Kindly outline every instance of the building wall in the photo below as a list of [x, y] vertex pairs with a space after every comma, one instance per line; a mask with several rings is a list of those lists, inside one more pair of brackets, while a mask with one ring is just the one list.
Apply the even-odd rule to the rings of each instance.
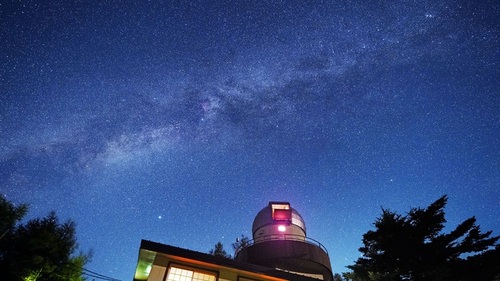
[[178, 258], [160, 254], [158, 252], [153, 264], [147, 281], [164, 281], [168, 272], [169, 267], [173, 266], [176, 267], [180, 267], [197, 272], [206, 273], [213, 273], [215, 280], [224, 281], [284, 281], [285, 279], [278, 278], [252, 272], [234, 269], [229, 267], [225, 267], [214, 264], [205, 263], [184, 258]]

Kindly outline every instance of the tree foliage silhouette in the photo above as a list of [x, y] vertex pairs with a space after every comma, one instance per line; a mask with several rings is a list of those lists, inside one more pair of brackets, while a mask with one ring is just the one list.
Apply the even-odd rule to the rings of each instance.
[[237, 238], [235, 243], [232, 243], [232, 247], [235, 252], [236, 252], [242, 248], [246, 247], [250, 245], [250, 238], [242, 234], [239, 238]]
[[217, 242], [214, 247], [214, 248], [209, 251], [209, 254], [217, 256], [219, 256], [227, 258], [231, 258], [231, 255], [226, 253], [226, 251], [225, 251], [222, 243], [221, 242]]
[[333, 280], [331, 281], [344, 281], [344, 279], [341, 274], [337, 273], [336, 272], [333, 276]]
[[33, 219], [24, 224], [18, 223], [27, 212], [27, 204], [16, 207], [10, 202], [1, 196], [0, 201], [0, 224], [3, 234], [0, 240], [0, 275], [7, 280], [18, 281], [70, 280], [74, 281], [82, 280], [82, 268], [89, 259], [89, 255], [79, 254], [75, 255], [77, 247], [75, 223], [70, 220], [64, 223], [60, 223], [54, 211], [44, 218]]
[[364, 255], [356, 261], [354, 265], [348, 266], [353, 272], [346, 275], [351, 280], [408, 280], [415, 281], [424, 280], [428, 281], [441, 280], [500, 280], [500, 247], [497, 243], [499, 236], [491, 236], [492, 231], [482, 232], [476, 222], [475, 217], [471, 217], [460, 224], [449, 233], [442, 233], [446, 221], [444, 215], [444, 208], [447, 202], [447, 196], [443, 196], [426, 208], [412, 208], [408, 214], [404, 216], [388, 210], [383, 209], [380, 217], [375, 220], [375, 230], [371, 230], [363, 235], [363, 246], [358, 250]]
[[0, 197], [0, 239], [1, 239], [10, 232], [14, 230], [14, 228], [19, 221], [26, 215], [28, 208], [28, 204], [22, 204], [17, 207], [13, 204], [2, 197]]

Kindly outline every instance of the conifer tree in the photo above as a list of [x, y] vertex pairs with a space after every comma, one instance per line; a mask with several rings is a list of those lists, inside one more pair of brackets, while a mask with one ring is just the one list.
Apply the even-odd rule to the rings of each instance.
[[2, 280], [19, 281], [42, 281], [46, 280], [57, 281], [82, 281], [82, 270], [89, 257], [88, 255], [76, 254], [77, 246], [75, 231], [76, 227], [74, 222], [70, 220], [64, 223], [60, 223], [54, 211], [44, 218], [33, 219], [24, 224], [18, 223], [26, 213], [28, 205], [21, 205], [17, 207], [2, 197], [0, 201], [0, 226], [3, 233], [0, 239], [0, 274]]
[[217, 242], [214, 247], [214, 249], [211, 249], [209, 252], [209, 254], [216, 256], [219, 256], [227, 258], [231, 258], [231, 255], [226, 253], [226, 251], [225, 251], [222, 243], [221, 242]]
[[380, 217], [375, 220], [375, 230], [371, 230], [363, 235], [363, 242], [364, 246], [359, 249], [363, 255], [352, 265], [347, 267], [354, 271], [348, 275], [353, 280], [404, 280], [417, 281], [424, 280], [428, 281], [449, 280], [495, 280], [500, 277], [500, 248], [497, 242], [500, 236], [492, 236], [492, 231], [482, 232], [476, 222], [475, 217], [471, 217], [460, 224], [449, 233], [442, 233], [446, 221], [444, 215], [444, 208], [447, 202], [447, 196], [443, 196], [424, 209], [420, 208], [414, 208], [405, 216], [383, 209]]

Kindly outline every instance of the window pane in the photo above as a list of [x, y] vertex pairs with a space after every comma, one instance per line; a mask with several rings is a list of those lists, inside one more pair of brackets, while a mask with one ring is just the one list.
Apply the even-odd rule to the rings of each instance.
[[208, 274], [185, 269], [178, 268], [173, 266], [172, 265], [169, 269], [166, 281], [215, 281], [215, 275], [211, 274]]

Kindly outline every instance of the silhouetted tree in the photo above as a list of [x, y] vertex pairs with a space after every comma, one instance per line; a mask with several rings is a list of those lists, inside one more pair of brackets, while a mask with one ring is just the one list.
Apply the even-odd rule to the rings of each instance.
[[346, 272], [342, 273], [342, 275], [345, 281], [362, 281], [365, 279], [358, 278], [354, 272]]
[[336, 272], [333, 276], [333, 281], [342, 281], [344, 280], [342, 276], [343, 275], [341, 275], [337, 273]]
[[227, 258], [231, 258], [231, 255], [228, 255], [225, 250], [224, 251], [223, 245], [221, 242], [217, 242], [214, 247], [214, 249], [211, 249], [209, 252], [209, 254], [216, 256], [219, 256]]
[[246, 236], [242, 234], [241, 237], [237, 238], [235, 243], [232, 243], [233, 250], [236, 252], [238, 249], [249, 246], [250, 239]]
[[81, 254], [73, 255], [77, 249], [75, 231], [75, 223], [70, 221], [60, 224], [54, 211], [46, 217], [41, 219], [33, 219], [24, 224], [17, 225], [16, 223], [25, 215], [27, 208], [26, 204], [16, 208], [13, 204], [2, 198], [0, 201], [1, 211], [8, 210], [13, 211], [7, 220], [2, 213], [0, 220], [3, 228], [6, 224], [9, 228], [4, 232], [5, 234], [0, 240], [0, 274], [4, 280], [18, 281], [38, 281], [51, 280], [58, 281], [68, 280], [75, 281], [84, 280], [82, 277], [82, 269], [84, 265], [88, 260], [89, 256]]
[[26, 215], [28, 208], [28, 204], [22, 204], [17, 207], [13, 204], [5, 199], [4, 197], [0, 197], [0, 240], [10, 232], [14, 231], [14, 228], [19, 221]]
[[354, 265], [347, 267], [354, 271], [347, 275], [352, 280], [408, 280], [412, 281], [423, 280], [429, 281], [440, 280], [493, 280], [500, 277], [500, 272], [498, 236], [491, 237], [492, 230], [482, 234], [474, 216], [459, 224], [453, 231], [447, 234], [441, 232], [444, 227], [445, 219], [443, 210], [447, 202], [447, 196], [443, 196], [426, 208], [414, 208], [405, 216], [383, 209], [382, 214], [375, 222], [375, 231], [371, 230], [363, 235], [363, 242], [364, 246], [359, 249], [363, 256], [357, 260]]

